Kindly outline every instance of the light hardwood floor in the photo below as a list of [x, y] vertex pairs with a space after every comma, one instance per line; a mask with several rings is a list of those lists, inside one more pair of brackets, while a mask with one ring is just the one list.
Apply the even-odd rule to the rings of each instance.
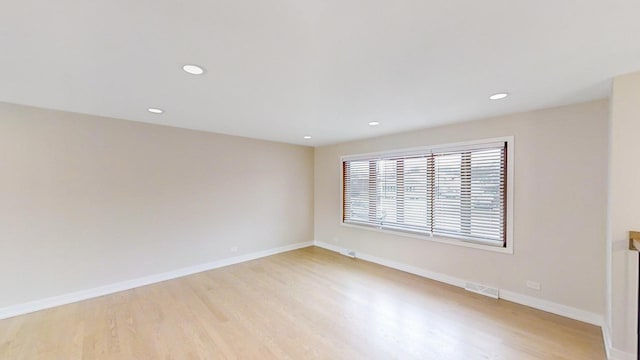
[[450, 286], [360, 260], [355, 260], [315, 247], [311, 247], [98, 298], [0, 321], [0, 359], [322, 359], [569, 359], [605, 359], [600, 331], [597, 327], [504, 301], [487, 298]]

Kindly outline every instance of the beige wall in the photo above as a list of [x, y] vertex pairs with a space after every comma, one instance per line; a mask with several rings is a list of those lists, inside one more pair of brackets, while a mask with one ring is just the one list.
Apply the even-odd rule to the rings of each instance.
[[611, 99], [609, 177], [609, 219], [607, 251], [607, 273], [608, 277], [607, 320], [613, 348], [622, 352], [635, 353], [636, 345], [636, 326], [638, 266], [638, 254], [628, 251], [628, 231], [635, 230], [640, 232], [640, 146], [637, 141], [640, 130], [640, 72], [615, 77]]
[[[317, 148], [315, 152], [315, 240], [329, 243], [379, 257], [462, 279], [474, 281], [598, 314], [604, 314], [606, 189], [608, 101], [593, 102], [393, 135]], [[511, 135], [515, 137], [514, 255], [504, 254], [342, 226], [340, 222], [340, 156], [394, 149], [465, 141]], [[531, 290], [524, 285], [527, 280], [541, 282], [541, 291]]]
[[[0, 308], [11, 305], [159, 273], [243, 254], [313, 240], [313, 152], [311, 148], [104, 118], [24, 107], [0, 103]], [[234, 245], [238, 247], [238, 253], [229, 252]]]

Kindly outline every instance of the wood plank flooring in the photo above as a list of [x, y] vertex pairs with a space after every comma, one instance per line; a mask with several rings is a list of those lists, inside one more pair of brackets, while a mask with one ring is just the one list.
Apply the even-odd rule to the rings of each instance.
[[505, 301], [491, 299], [450, 286], [360, 260], [355, 260], [315, 247], [311, 247], [173, 280], [0, 321], [0, 359], [329, 359], [516, 359], [554, 359], [581, 360], [605, 358], [600, 328]]

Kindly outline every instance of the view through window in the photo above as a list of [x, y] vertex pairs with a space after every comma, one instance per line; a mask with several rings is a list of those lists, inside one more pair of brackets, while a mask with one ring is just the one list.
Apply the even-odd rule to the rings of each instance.
[[352, 224], [413, 233], [448, 237], [495, 246], [506, 246], [507, 142], [496, 142], [460, 148], [424, 150], [387, 155], [383, 154], [343, 159], [343, 222]]

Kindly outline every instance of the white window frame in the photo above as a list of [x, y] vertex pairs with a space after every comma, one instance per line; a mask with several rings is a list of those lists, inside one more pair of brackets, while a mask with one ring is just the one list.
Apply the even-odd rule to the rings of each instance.
[[[340, 167], [341, 171], [340, 184], [340, 214], [339, 223], [345, 227], [360, 229], [399, 236], [422, 239], [436, 242], [489, 251], [508, 254], [514, 254], [514, 239], [513, 232], [514, 216], [513, 212], [514, 200], [514, 162], [515, 148], [513, 136], [500, 137], [461, 142], [393, 150], [342, 156], [340, 158]], [[397, 154], [406, 155], [417, 154], [431, 151], [434, 152], [444, 150], [463, 150], [466, 148], [476, 148], [481, 145], [494, 143], [503, 142], [507, 143], [506, 186], [506, 246], [500, 247], [467, 241], [451, 236], [429, 235], [424, 235], [403, 231], [397, 231], [389, 229], [367, 226], [344, 222], [344, 170], [342, 164], [346, 161], [370, 159], [377, 156], [386, 157]]]

